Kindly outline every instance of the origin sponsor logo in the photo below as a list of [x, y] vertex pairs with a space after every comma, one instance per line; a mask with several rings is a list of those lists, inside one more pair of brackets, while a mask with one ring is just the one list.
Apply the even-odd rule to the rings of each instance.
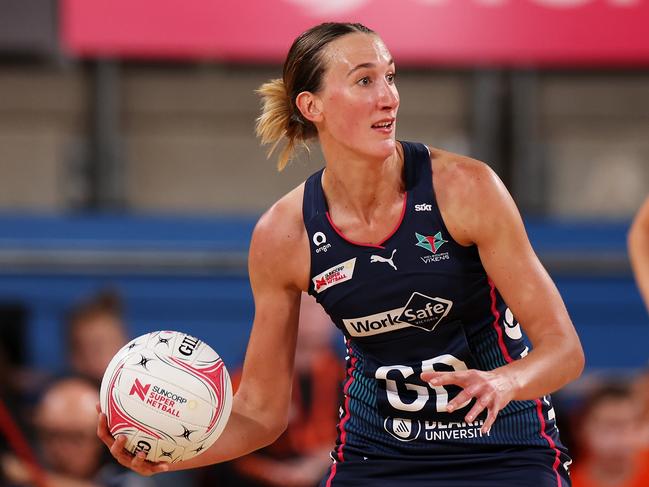
[[331, 244], [328, 243], [324, 245], [320, 247], [319, 247], [314, 251], [317, 253], [323, 252], [325, 253], [331, 248]]
[[312, 279], [314, 285], [315, 291], [319, 293], [329, 288], [346, 281], [352, 279], [356, 261], [356, 257], [347, 261], [341, 263], [326, 270]]
[[415, 206], [414, 207], [416, 212], [428, 211], [432, 211], [432, 205], [430, 204], [423, 203], [421, 204], [415, 204]]
[[434, 298], [415, 292], [411, 296], [406, 306], [363, 317], [342, 320], [350, 336], [361, 337], [370, 336], [412, 326], [431, 331], [449, 314], [453, 302], [439, 297]]
[[315, 251], [317, 253], [323, 252], [325, 253], [331, 248], [331, 244], [327, 243], [326, 235], [322, 232], [316, 232], [313, 236], [312, 240], [316, 247], [317, 247]]

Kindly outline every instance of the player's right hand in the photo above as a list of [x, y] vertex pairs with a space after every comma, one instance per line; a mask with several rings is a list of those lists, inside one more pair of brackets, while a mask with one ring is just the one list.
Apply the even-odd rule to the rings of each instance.
[[127, 440], [126, 436], [120, 436], [116, 439], [112, 436], [108, 428], [107, 419], [106, 415], [101, 412], [99, 404], [97, 404], [97, 409], [99, 416], [98, 420], [97, 435], [109, 449], [113, 457], [123, 466], [130, 469], [143, 476], [151, 476], [155, 474], [165, 472], [169, 470], [169, 465], [164, 462], [151, 462], [146, 460], [146, 453], [140, 452], [136, 455], [131, 454], [124, 448]]

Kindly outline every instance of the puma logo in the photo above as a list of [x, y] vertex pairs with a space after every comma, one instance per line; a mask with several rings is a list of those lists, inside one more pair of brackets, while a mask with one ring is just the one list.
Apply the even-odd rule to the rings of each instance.
[[388, 264], [396, 270], [397, 270], [397, 268], [394, 263], [393, 260], [394, 254], [396, 253], [397, 249], [395, 248], [392, 252], [391, 256], [389, 259], [381, 256], [375, 255], [371, 255], [370, 260], [371, 263], [380, 262], [388, 263]]

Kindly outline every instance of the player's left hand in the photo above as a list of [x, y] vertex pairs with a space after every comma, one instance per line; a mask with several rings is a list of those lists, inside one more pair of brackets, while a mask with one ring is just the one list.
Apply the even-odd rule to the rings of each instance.
[[484, 371], [472, 369], [463, 371], [445, 372], [429, 371], [421, 373], [421, 379], [434, 387], [449, 385], [457, 385], [463, 390], [447, 404], [447, 412], [453, 412], [472, 399], [476, 399], [475, 403], [465, 417], [467, 423], [473, 422], [482, 411], [487, 409], [487, 417], [481, 429], [483, 434], [488, 434], [500, 410], [506, 406], [514, 397], [516, 385], [511, 378], [497, 371]]
[[112, 456], [123, 466], [132, 470], [141, 475], [146, 477], [165, 472], [169, 470], [169, 464], [164, 462], [151, 462], [146, 460], [146, 453], [140, 452], [136, 455], [129, 453], [125, 448], [127, 438], [122, 435], [118, 435], [116, 440], [109, 431], [106, 415], [101, 412], [99, 403], [96, 403], [96, 409], [99, 416], [97, 430], [97, 435], [108, 448]]

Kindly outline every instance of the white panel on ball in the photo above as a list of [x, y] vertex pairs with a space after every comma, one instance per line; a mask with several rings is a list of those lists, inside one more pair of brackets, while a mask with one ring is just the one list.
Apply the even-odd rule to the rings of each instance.
[[125, 448], [132, 453], [142, 451], [147, 454], [147, 460], [173, 462], [187, 459], [202, 453], [212, 445], [223, 431], [230, 414], [232, 403], [232, 389], [228, 372], [220, 357], [210, 346], [196, 338], [183, 333], [171, 331], [158, 331], [136, 338], [120, 350], [111, 361], [105, 372], [101, 387], [100, 396], [101, 410], [108, 416], [108, 426], [113, 436], [124, 435], [128, 438]]

